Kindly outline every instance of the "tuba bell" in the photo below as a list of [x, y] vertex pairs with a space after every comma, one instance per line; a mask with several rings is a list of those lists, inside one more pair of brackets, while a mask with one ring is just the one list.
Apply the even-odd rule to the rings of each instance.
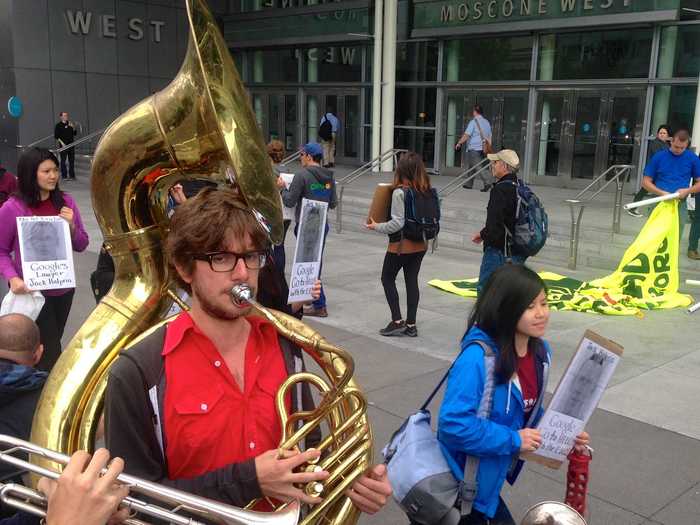
[[[169, 189], [180, 180], [208, 180], [220, 184], [236, 183], [248, 206], [261, 214], [269, 224], [272, 242], [281, 242], [283, 229], [280, 201], [269, 159], [247, 95], [218, 27], [204, 0], [186, 0], [190, 35], [185, 59], [176, 77], [167, 87], [135, 105], [115, 120], [104, 133], [95, 152], [91, 182], [92, 206], [116, 269], [113, 286], [70, 341], [47, 379], [33, 421], [31, 442], [42, 449], [67, 454], [79, 449], [92, 450], [102, 411], [109, 368], [122, 351], [162, 322], [177, 296], [163, 253], [163, 243], [168, 231], [167, 201]], [[281, 447], [295, 449], [313, 426], [326, 425], [332, 434], [323, 440], [327, 454], [322, 464], [331, 468], [331, 476], [323, 490], [324, 506], [309, 510], [305, 523], [315, 523], [317, 518], [335, 525], [356, 523], [358, 512], [342, 492], [370, 463], [372, 456], [371, 430], [367, 421], [364, 397], [352, 380], [352, 359], [344, 352], [338, 352], [305, 324], [259, 307], [259, 313], [274, 321], [276, 328], [311, 354], [329, 378], [328, 382], [313, 374], [290, 377], [281, 389], [286, 391], [301, 380], [310, 381], [322, 397], [318, 409], [311, 413], [281, 414], [284, 433]], [[60, 466], [48, 456], [33, 458], [40, 467], [60, 470]]]

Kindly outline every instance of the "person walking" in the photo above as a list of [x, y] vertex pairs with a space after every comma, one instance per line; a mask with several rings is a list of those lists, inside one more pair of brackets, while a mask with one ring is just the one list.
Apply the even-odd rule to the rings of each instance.
[[[655, 139], [649, 144], [647, 158], [647, 162], [658, 152], [669, 148], [672, 135], [670, 127], [666, 124], [663, 124], [658, 127]], [[634, 197], [633, 202], [637, 202], [646, 198], [648, 193], [642, 185]], [[635, 208], [636, 209], [626, 210], [628, 214], [634, 217], [640, 218], [645, 215]]]
[[[67, 111], [59, 114], [60, 121], [55, 126], [54, 137], [57, 141], [60, 149], [66, 146], [73, 142], [77, 133], [74, 126], [69, 120]], [[75, 152], [72, 147], [60, 152], [60, 163], [62, 180], [75, 180]], [[69, 163], [69, 169], [67, 166]]]
[[[73, 198], [59, 189], [58, 161], [52, 152], [43, 148], [32, 148], [23, 153], [18, 162], [18, 192], [7, 200], [0, 209], [0, 275], [9, 281], [11, 291], [16, 294], [26, 294], [31, 292], [23, 280], [19, 241], [16, 222], [16, 217], [37, 216], [60, 216], [69, 224], [72, 248], [75, 252], [82, 252], [88, 247], [89, 239], [82, 222], [79, 209]], [[44, 352], [37, 368], [49, 372], [61, 354], [61, 340], [72, 304], [75, 288], [42, 290], [45, 302], [36, 321], [39, 328]]]
[[[427, 247], [425, 241], [416, 241], [404, 238], [402, 231], [405, 225], [405, 211], [406, 193], [411, 192], [414, 199], [432, 197], [429, 177], [426, 172], [422, 159], [414, 152], [407, 152], [401, 156], [396, 168], [394, 176], [390, 220], [378, 223], [371, 216], [366, 228], [388, 235], [389, 241], [382, 268], [381, 281], [390, 310], [392, 319], [379, 333], [384, 336], [406, 335], [410, 337], [417, 337], [416, 317], [419, 300], [418, 276]], [[398, 272], [403, 269], [407, 298], [407, 315], [405, 321], [402, 317], [396, 281]]]
[[[283, 235], [281, 243], [274, 246], [272, 255], [277, 269], [284, 274], [286, 263], [285, 241], [288, 230], [292, 220], [295, 216], [295, 208], [282, 205], [283, 219]], [[272, 140], [267, 146], [267, 153], [271, 160], [272, 164], [273, 173], [276, 177], [277, 181], [282, 180], [282, 173], [287, 173], [285, 165], [282, 164], [285, 154], [284, 144], [278, 140]]]
[[321, 144], [323, 148], [323, 156], [322, 163], [323, 167], [335, 167], [335, 152], [337, 135], [339, 128], [340, 121], [330, 108], [320, 120], [318, 133], [321, 140]]
[[[674, 132], [670, 148], [660, 151], [653, 156], [645, 167], [642, 186], [649, 193], [660, 196], [677, 192], [679, 201], [678, 209], [679, 219], [679, 241], [682, 237], [684, 228], [687, 219], [686, 198], [690, 195], [700, 191], [700, 160], [697, 155], [688, 149], [690, 142], [689, 130], [680, 128]], [[697, 250], [700, 237], [700, 224], [696, 227], [691, 229], [687, 254], [690, 259], [700, 259], [700, 255]]]
[[[492, 130], [489, 121], [484, 117], [482, 107], [478, 104], [474, 104], [472, 112], [473, 118], [468, 124], [462, 136], [455, 145], [455, 150], [459, 151], [466, 142], [467, 150], [465, 155], [466, 169], [471, 169], [482, 161], [485, 156], [484, 148], [490, 146], [492, 138]], [[492, 187], [488, 177], [484, 170], [478, 173], [478, 177], [482, 182], [483, 186], [481, 192], [487, 192]], [[462, 188], [473, 189], [473, 179], [464, 184]]]
[[[323, 156], [323, 151], [319, 143], [308, 143], [302, 147], [300, 158], [303, 170], [295, 175], [288, 190], [280, 177], [277, 182], [280, 189], [284, 206], [295, 208], [295, 235], [298, 235], [298, 229], [302, 202], [304, 198], [328, 203], [329, 209], [334, 209], [337, 204], [336, 186], [332, 170], [320, 166]], [[322, 286], [320, 298], [311, 305], [304, 307], [304, 315], [320, 317], [327, 317], [327, 302], [325, 292]], [[325, 247], [329, 226], [326, 221], [322, 246], [322, 258]]]
[[[449, 372], [445, 394], [439, 413], [437, 437], [456, 479], [463, 479], [467, 456], [477, 456], [479, 460], [475, 481], [477, 488], [470, 514], [462, 518], [459, 525], [516, 525], [500, 494], [504, 481], [514, 484], [523, 465], [520, 454], [536, 451], [542, 445], [542, 437], [536, 427], [544, 412], [543, 406], [551, 360], [551, 346], [544, 340], [550, 313], [543, 281], [535, 272], [522, 265], [505, 265], [492, 273], [478, 297], [468, 321], [468, 327], [461, 341], [461, 352]], [[492, 408], [488, 418], [477, 417], [486, 384], [492, 384]], [[591, 439], [585, 431], [575, 437], [574, 449], [582, 453]], [[489, 375], [485, 364], [483, 344], [495, 354], [494, 368]]]
[[524, 263], [527, 257], [512, 246], [509, 240], [509, 233], [514, 231], [517, 200], [517, 189], [518, 179], [516, 173], [519, 168], [519, 156], [512, 150], [502, 150], [494, 154], [489, 154], [488, 158], [491, 162], [490, 166], [493, 176], [496, 180], [490, 193], [485, 226], [482, 230], [473, 236], [472, 241], [477, 244], [483, 244], [483, 254], [480, 268], [478, 288], [480, 292], [493, 271], [507, 262]]

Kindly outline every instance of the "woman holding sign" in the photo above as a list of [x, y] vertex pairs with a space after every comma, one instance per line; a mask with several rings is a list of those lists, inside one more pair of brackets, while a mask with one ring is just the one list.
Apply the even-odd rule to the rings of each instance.
[[[83, 226], [78, 208], [73, 198], [59, 190], [59, 176], [58, 160], [48, 149], [32, 148], [23, 153], [18, 162], [18, 190], [0, 209], [0, 275], [9, 282], [11, 291], [16, 294], [26, 294], [33, 291], [25, 282], [22, 269], [22, 259], [34, 261], [43, 260], [47, 257], [59, 258], [66, 257], [66, 251], [71, 249], [78, 252], [84, 251], [88, 244], [88, 235]], [[38, 367], [49, 372], [60, 355], [62, 336], [72, 303], [74, 292], [72, 288], [40, 290], [44, 296], [45, 302], [36, 321], [40, 329], [44, 353]], [[60, 245], [63, 241], [62, 228], [55, 228], [61, 223], [28, 223], [23, 235], [27, 244], [21, 249], [17, 223], [17, 217], [38, 217], [56, 216], [61, 218], [69, 225], [71, 247]]]
[[[550, 364], [551, 352], [544, 338], [549, 318], [549, 310], [544, 283], [536, 273], [523, 265], [508, 265], [501, 267], [491, 275], [479, 297], [469, 319], [468, 328], [461, 342], [462, 351], [449, 373], [446, 393], [441, 407], [438, 428], [438, 437], [455, 477], [462, 480], [467, 456], [479, 459], [475, 474], [477, 489], [470, 514], [462, 519], [461, 525], [484, 524], [500, 525], [514, 524], [513, 518], [500, 496], [504, 480], [514, 483], [522, 466], [518, 458], [521, 453], [535, 452], [542, 443], [542, 436], [535, 428], [543, 413], [542, 406]], [[490, 413], [480, 406], [484, 390], [493, 392]], [[588, 433], [582, 432], [574, 441], [577, 449], [585, 447], [589, 441]], [[491, 349], [494, 358], [486, 359], [484, 346]]]

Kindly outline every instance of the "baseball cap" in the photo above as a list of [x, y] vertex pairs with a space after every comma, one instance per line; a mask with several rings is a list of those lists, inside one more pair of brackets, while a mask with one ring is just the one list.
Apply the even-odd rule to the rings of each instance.
[[301, 147], [301, 151], [304, 153], [309, 155], [313, 157], [316, 156], [323, 155], [323, 150], [320, 144], [314, 142], [310, 142]]
[[499, 160], [505, 163], [515, 169], [519, 169], [519, 158], [516, 152], [509, 149], [505, 149], [493, 154], [488, 154], [487, 156], [490, 161], [495, 161]]

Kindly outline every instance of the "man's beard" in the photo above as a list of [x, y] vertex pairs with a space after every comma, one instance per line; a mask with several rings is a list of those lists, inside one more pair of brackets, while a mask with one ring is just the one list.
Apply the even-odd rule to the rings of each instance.
[[[252, 307], [242, 308], [238, 308], [234, 311], [227, 310], [217, 305], [198, 289], [197, 285], [193, 282], [191, 286], [193, 294], [197, 299], [202, 310], [208, 315], [213, 318], [223, 320], [234, 320], [240, 317], [246, 316], [250, 311]], [[231, 299], [232, 305], [233, 303], [233, 299]]]

